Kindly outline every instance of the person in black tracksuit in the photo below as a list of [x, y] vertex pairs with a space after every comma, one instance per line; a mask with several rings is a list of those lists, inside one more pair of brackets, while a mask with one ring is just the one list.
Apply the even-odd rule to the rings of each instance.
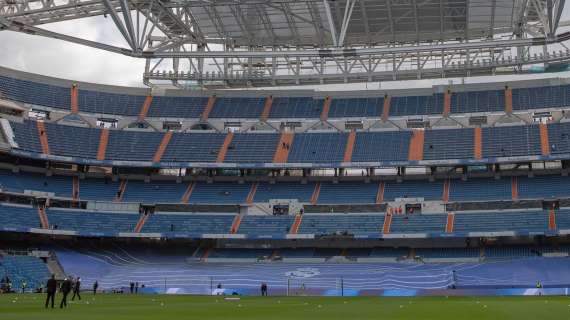
[[66, 278], [62, 284], [60, 289], [62, 293], [63, 296], [60, 304], [60, 308], [67, 307], [67, 297], [71, 290], [72, 284], [70, 280]]
[[45, 308], [48, 308], [48, 303], [51, 299], [51, 308], [54, 308], [54, 301], [57, 288], [57, 283], [53, 274], [50, 279], [47, 281], [46, 288], [47, 296], [45, 304]]
[[78, 277], [75, 282], [73, 288], [73, 295], [71, 300], [74, 301], [76, 294], [77, 296], [80, 301], [81, 299], [80, 292], [81, 282], [81, 278]]

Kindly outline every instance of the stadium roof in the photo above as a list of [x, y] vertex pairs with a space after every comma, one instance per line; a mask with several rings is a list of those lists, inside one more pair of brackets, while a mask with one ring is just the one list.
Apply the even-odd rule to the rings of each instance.
[[[565, 1], [559, 0], [265, 0], [0, 0], [0, 30], [4, 29], [59, 39], [148, 60], [144, 75], [146, 82], [167, 80], [179, 85], [185, 83], [204, 85], [245, 86], [253, 85], [262, 86], [358, 82], [381, 80], [412, 79], [504, 73], [521, 73], [525, 66], [568, 62], [568, 56], [551, 56], [552, 51], [566, 50], [564, 46], [552, 46], [568, 40], [556, 35]], [[124, 39], [126, 47], [53, 32], [40, 27], [45, 24], [102, 15], [111, 19]]]

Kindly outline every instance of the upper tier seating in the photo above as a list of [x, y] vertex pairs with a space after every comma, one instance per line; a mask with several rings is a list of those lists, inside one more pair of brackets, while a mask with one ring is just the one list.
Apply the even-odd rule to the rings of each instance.
[[[17, 79], [7, 76], [0, 76], [0, 93], [10, 99], [29, 104], [67, 110], [71, 109], [71, 85], [54, 85]], [[127, 116], [138, 116], [146, 97], [140, 90], [136, 94], [114, 93], [85, 89], [78, 85], [78, 103], [80, 112]], [[527, 110], [549, 108], [559, 108], [570, 104], [570, 85], [547, 86], [512, 89], [513, 110]], [[499, 89], [468, 91], [454, 91], [452, 87], [450, 113], [504, 112], [505, 108], [505, 89]], [[155, 96], [148, 111], [148, 117], [199, 118], [205, 109], [209, 96], [190, 97], [186, 96]], [[430, 95], [391, 96], [390, 116], [408, 116], [442, 114], [444, 102], [444, 93], [434, 93]], [[257, 97], [218, 97], [209, 116], [213, 118], [242, 118], [257, 119], [261, 116], [266, 95], [262, 93]], [[381, 117], [384, 93], [378, 92], [378, 97], [360, 98], [333, 97], [329, 114], [329, 118], [364, 117]], [[324, 98], [303, 97], [275, 97], [269, 118], [320, 118]]]
[[466, 113], [489, 112], [500, 112], [505, 110], [505, 99], [504, 90], [492, 90], [488, 91], [455, 92], [453, 92], [451, 99], [451, 104], [450, 108], [451, 113]]
[[209, 97], [175, 97], [157, 96], [153, 98], [152, 103], [147, 114], [148, 117], [177, 118], [199, 118], [203, 112], [207, 104]]
[[137, 116], [145, 100], [145, 96], [141, 95], [134, 95], [118, 94], [86, 90], [78, 89], [78, 107], [81, 112], [100, 114], [106, 114], [132, 116]]
[[264, 108], [265, 98], [222, 98], [218, 97], [209, 115], [212, 118], [242, 118], [255, 119], [259, 118]]
[[0, 94], [10, 99], [17, 101], [34, 105], [65, 109], [71, 109], [71, 89], [69, 88], [62, 87], [34, 82], [1, 76], [0, 77]]
[[[376, 98], [351, 98], [353, 99], [346, 98], [332, 99], [328, 116], [331, 118], [346, 118], [351, 117], [374, 118], [381, 117], [384, 103], [384, 97], [378, 97]], [[319, 100], [320, 105], [324, 104], [324, 100]]]
[[270, 118], [319, 118], [322, 110], [322, 104], [318, 104], [318, 101], [310, 97], [276, 97], [273, 99], [271, 111], [269, 115]]
[[529, 88], [512, 89], [513, 103], [513, 110], [541, 109], [544, 108], [558, 108], [570, 105], [570, 85], [564, 85], [562, 86], [549, 86]]
[[405, 116], [422, 115], [441, 114], [443, 111], [443, 97], [440, 93], [433, 96], [414, 96], [392, 97], [391, 101], [390, 116]]

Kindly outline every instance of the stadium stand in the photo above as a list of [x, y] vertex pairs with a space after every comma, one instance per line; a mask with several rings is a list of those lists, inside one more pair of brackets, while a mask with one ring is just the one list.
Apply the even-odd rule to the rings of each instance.
[[14, 291], [21, 292], [23, 283], [26, 283], [25, 292], [33, 292], [37, 289], [43, 286], [50, 275], [50, 273], [45, 263], [37, 257], [25, 255], [12, 255], [8, 255], [0, 256], [0, 273], [3, 276], [9, 276]]

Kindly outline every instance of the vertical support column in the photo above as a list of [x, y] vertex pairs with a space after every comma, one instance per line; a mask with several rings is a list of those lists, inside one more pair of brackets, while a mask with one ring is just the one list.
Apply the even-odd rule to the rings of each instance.
[[511, 179], [511, 186], [512, 200], [517, 200], [518, 198], [518, 180], [516, 176], [513, 176]]
[[114, 200], [116, 202], [121, 202], [123, 198], [126, 188], [128, 180], [121, 180], [120, 184], [119, 189], [116, 196]]
[[385, 234], [389, 234], [390, 232], [391, 225], [392, 219], [392, 213], [388, 212], [385, 215], [385, 217], [382, 229], [382, 233]]
[[442, 201], [446, 203], [449, 201], [450, 189], [450, 179], [445, 179], [447, 180], [444, 180], [443, 190]]
[[78, 99], [78, 91], [77, 84], [73, 84], [71, 88], [71, 111], [73, 114], [77, 114], [79, 112]]
[[448, 89], [445, 93], [444, 98], [443, 115], [444, 117], [448, 117], [451, 111], [451, 94], [452, 96], [451, 90]]
[[190, 182], [186, 190], [181, 199], [181, 203], [188, 203], [191, 195], [193, 191], [195, 184], [194, 182]]
[[384, 181], [383, 181], [379, 183], [379, 185], [376, 197], [376, 204], [379, 204], [383, 202], [384, 201], [385, 183]]
[[240, 214], [236, 215], [232, 223], [231, 229], [230, 232], [231, 234], [235, 234], [238, 232], [240, 224], [241, 224], [242, 216], [243, 215]]
[[79, 199], [79, 180], [78, 176], [73, 176], [72, 181], [72, 198], [74, 201], [78, 201]]
[[454, 227], [454, 213], [450, 212], [449, 212], [447, 216], [445, 231], [447, 233], [453, 233]]
[[323, 106], [320, 118], [321, 121], [327, 121], [330, 109], [331, 101], [332, 103], [332, 98], [328, 96], [324, 99], [324, 101]]
[[218, 153], [216, 162], [219, 163], [220, 163], [224, 162], [227, 151], [233, 139], [233, 132], [228, 132], [226, 136], [223, 144], [220, 149]]
[[539, 126], [540, 134], [541, 148], [541, 152], [543, 156], [549, 156], [551, 151], [550, 148], [548, 130], [547, 124], [541, 123]]
[[105, 128], [103, 128], [100, 133], [100, 137], [98, 149], [97, 154], [97, 160], [101, 161], [106, 159], [105, 158], [106, 154], [106, 149], [108, 144], [109, 136], [109, 129]]
[[391, 96], [390, 96], [386, 94], [384, 97], [383, 109], [382, 112], [382, 121], [385, 122], [389, 119], [389, 115], [391, 106]]
[[273, 163], [286, 163], [288, 158], [288, 155], [292, 146], [294, 135], [294, 133], [288, 132], [283, 132], [278, 143], [275, 154], [274, 153]]
[[349, 134], [346, 144], [345, 149], [343, 160], [346, 163], [351, 162], [354, 146], [356, 137], [356, 133], [353, 129]]
[[272, 106], [273, 100], [273, 98], [270, 94], [265, 100], [264, 108], [261, 115], [260, 120], [263, 121], [267, 121], [268, 117], [269, 118]]
[[42, 150], [42, 153], [48, 155], [50, 154], [49, 144], [47, 136], [47, 132], [43, 121], [37, 121], [36, 124]]
[[481, 127], [477, 127], [475, 128], [474, 129], [474, 158], [478, 160], [482, 159], [482, 131]]
[[153, 162], [155, 163], [159, 163], [172, 137], [173, 133], [172, 131], [167, 131], [169, 132], [166, 132], [162, 139], [160, 144], [157, 149], [153, 158]]
[[290, 230], [289, 234], [297, 234], [300, 228], [302, 221], [302, 216], [301, 214], [297, 214], [291, 227]]
[[135, 234], [136, 233], [140, 233], [145, 224], [148, 219], [150, 214], [145, 212], [146, 213], [140, 214], [139, 219], [134, 229]]
[[45, 206], [42, 205], [38, 206], [38, 214], [40, 221], [40, 222], [42, 229], [49, 229], [49, 223], [47, 215], [45, 209], [46, 211]]
[[312, 195], [310, 200], [311, 204], [315, 205], [317, 204], [320, 192], [321, 183], [319, 182], [318, 181], [315, 185], [314, 191]]
[[250, 188], [250, 190], [246, 199], [246, 203], [250, 205], [251, 204], [253, 203], [256, 192], [256, 190], [258, 186], [258, 182], [253, 182]]
[[202, 122], [206, 122], [208, 120], [210, 112], [211, 112], [215, 104], [216, 98], [216, 96], [214, 95], [210, 97], [204, 110], [201, 115], [201, 120]]
[[148, 95], [145, 99], [138, 116], [138, 120], [139, 122], [143, 122], [145, 119], [147, 115], [149, 110], [152, 103], [153, 97], [150, 95]]
[[556, 222], [556, 217], [554, 208], [549, 210], [549, 214], [548, 225], [549, 231], [556, 231], [557, 227]]
[[505, 113], [510, 114], [512, 114], [513, 110], [512, 95], [512, 89], [507, 86], [505, 86]]
[[409, 151], [408, 160], [411, 161], [419, 161], [423, 160], [424, 138], [424, 130], [414, 130], [412, 136], [409, 147]]

